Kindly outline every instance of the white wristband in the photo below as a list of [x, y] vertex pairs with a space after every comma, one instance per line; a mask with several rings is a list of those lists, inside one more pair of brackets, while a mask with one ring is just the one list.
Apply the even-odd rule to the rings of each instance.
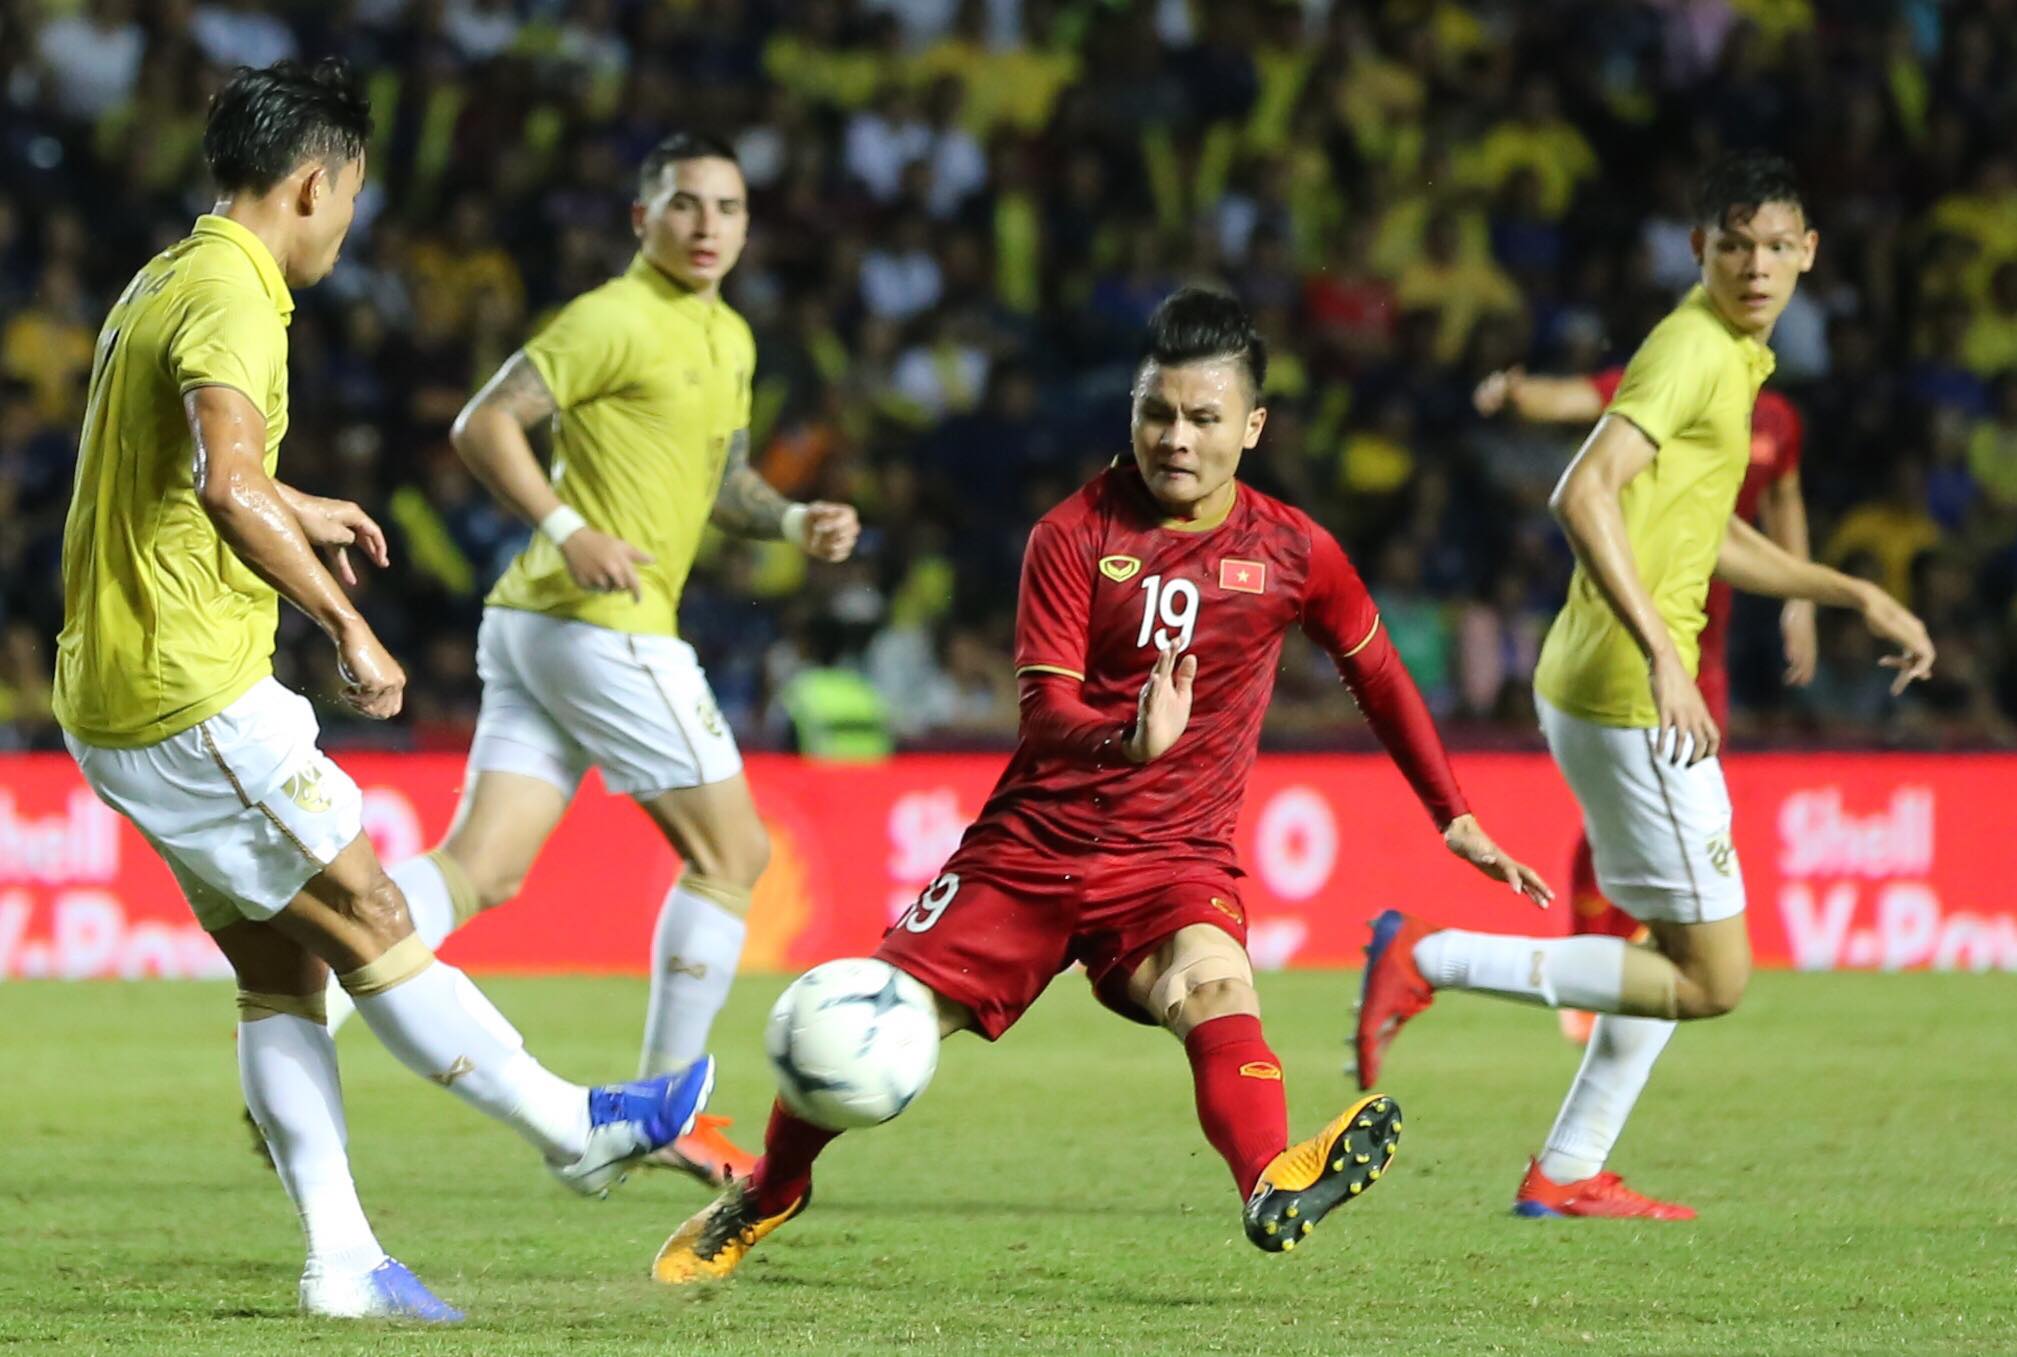
[[578, 511], [564, 504], [551, 511], [539, 524], [537, 530], [557, 547], [563, 544], [574, 533], [587, 526], [586, 520]]
[[794, 503], [785, 510], [782, 517], [781, 530], [783, 539], [802, 548], [807, 545], [805, 525], [809, 510], [805, 503]]

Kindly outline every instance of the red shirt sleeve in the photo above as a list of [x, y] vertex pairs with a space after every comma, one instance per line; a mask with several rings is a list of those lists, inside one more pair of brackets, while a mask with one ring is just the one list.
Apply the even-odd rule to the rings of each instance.
[[1302, 624], [1307, 634], [1329, 652], [1371, 727], [1440, 829], [1469, 810], [1427, 707], [1381, 624], [1376, 606], [1341, 547], [1330, 534], [1312, 523], [1310, 571], [1303, 602]]
[[1785, 396], [1773, 391], [1760, 392], [1754, 411], [1754, 427], [1772, 437], [1775, 454], [1769, 471], [1769, 480], [1775, 482], [1799, 470], [1805, 428], [1797, 408]]
[[1082, 700], [1080, 679], [1042, 670], [1032, 670], [1019, 675], [1019, 738], [1024, 746], [1036, 752], [1111, 768], [1128, 762], [1123, 750], [1128, 732], [1127, 725], [1103, 715]]
[[1626, 369], [1622, 366], [1616, 366], [1593, 373], [1586, 379], [1596, 391], [1603, 405], [1608, 406], [1615, 397], [1624, 377]]
[[1059, 673], [1081, 680], [1085, 675], [1092, 592], [1093, 562], [1089, 551], [1077, 542], [1078, 534], [1048, 518], [1038, 521], [1028, 540], [1021, 575], [1016, 627], [1015, 664], [1019, 676], [1029, 671]]

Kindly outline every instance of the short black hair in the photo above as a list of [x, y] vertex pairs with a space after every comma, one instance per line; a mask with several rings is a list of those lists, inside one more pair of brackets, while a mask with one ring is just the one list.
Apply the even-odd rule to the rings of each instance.
[[1264, 389], [1268, 362], [1266, 346], [1242, 304], [1229, 294], [1188, 286], [1167, 296], [1149, 318], [1142, 360], [1166, 367], [1217, 359], [1238, 358], [1246, 369], [1256, 403]]
[[732, 145], [725, 139], [713, 134], [690, 130], [681, 130], [666, 136], [647, 155], [639, 170], [639, 198], [649, 197], [667, 167], [681, 161], [704, 158], [724, 159], [740, 167], [739, 159]]
[[203, 142], [204, 156], [221, 190], [264, 192], [310, 159], [338, 166], [363, 156], [373, 128], [369, 102], [361, 82], [346, 61], [331, 56], [309, 66], [285, 60], [264, 68], [237, 67], [211, 101]]
[[1805, 211], [1800, 186], [1794, 169], [1782, 156], [1755, 149], [1724, 154], [1697, 181], [1694, 204], [1696, 222], [1703, 226], [1729, 226], [1733, 220], [1746, 220], [1763, 204], [1777, 202]]

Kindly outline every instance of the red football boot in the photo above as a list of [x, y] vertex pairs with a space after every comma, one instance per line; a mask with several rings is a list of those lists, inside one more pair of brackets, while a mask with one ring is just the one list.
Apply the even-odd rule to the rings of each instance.
[[658, 1166], [680, 1169], [718, 1188], [734, 1180], [747, 1180], [753, 1170], [757, 1157], [733, 1144], [723, 1132], [732, 1123], [730, 1118], [702, 1114], [697, 1116], [692, 1130], [650, 1156], [648, 1162]]
[[1435, 992], [1415, 964], [1412, 953], [1420, 939], [1437, 930], [1422, 920], [1389, 909], [1375, 918], [1364, 971], [1355, 1038], [1357, 1062], [1356, 1078], [1362, 1090], [1370, 1090], [1378, 1077], [1385, 1052], [1403, 1024], [1430, 1006]]
[[1684, 1205], [1657, 1201], [1628, 1188], [1617, 1173], [1605, 1172], [1571, 1183], [1555, 1183], [1542, 1173], [1537, 1160], [1532, 1160], [1518, 1191], [1513, 1208], [1515, 1215], [1531, 1218], [1564, 1217], [1620, 1218], [1668, 1221], [1686, 1221], [1696, 1219], [1696, 1211]]

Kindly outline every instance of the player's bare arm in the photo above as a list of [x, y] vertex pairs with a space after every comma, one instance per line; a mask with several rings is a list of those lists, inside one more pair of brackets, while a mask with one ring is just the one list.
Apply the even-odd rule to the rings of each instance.
[[1603, 413], [1604, 403], [1590, 379], [1578, 376], [1542, 376], [1529, 374], [1518, 365], [1487, 375], [1474, 390], [1473, 403], [1480, 416], [1491, 417], [1508, 408], [1520, 419], [1531, 422], [1566, 423], [1594, 421]]
[[[1811, 558], [1810, 542], [1799, 473], [1792, 469], [1765, 489], [1758, 508], [1764, 534], [1794, 557], [1804, 560]], [[1808, 599], [1787, 599], [1781, 610], [1781, 630], [1786, 662], [1784, 681], [1793, 686], [1804, 686], [1812, 680], [1818, 658], [1815, 605]]]
[[264, 470], [265, 418], [248, 397], [229, 387], [205, 385], [184, 396], [184, 409], [195, 443], [195, 488], [200, 503], [233, 553], [323, 629], [338, 646], [344, 700], [362, 714], [383, 719], [400, 711], [405, 675], [324, 566], [286, 495]]
[[1626, 484], [1651, 465], [1658, 448], [1638, 427], [1622, 417], [1606, 416], [1566, 470], [1551, 497], [1550, 506], [1580, 560], [1649, 662], [1652, 692], [1659, 719], [1659, 746], [1675, 761], [1697, 762], [1716, 755], [1721, 735], [1638, 573], [1619, 501]]
[[1786, 599], [1805, 599], [1858, 612], [1874, 635], [1898, 647], [1898, 653], [1881, 658], [1880, 663], [1899, 672], [1891, 688], [1895, 696], [1913, 681], [1930, 676], [1936, 652], [1922, 621], [1878, 586], [1811, 561], [1797, 558], [1749, 525], [1732, 516], [1718, 557], [1717, 575], [1738, 590]]
[[799, 505], [777, 492], [750, 463], [750, 433], [744, 428], [731, 435], [723, 475], [710, 519], [716, 526], [737, 536], [759, 540], [790, 540], [817, 559], [836, 562], [848, 559], [859, 536], [859, 519], [852, 506], [820, 501]]
[[313, 545], [322, 550], [338, 578], [348, 587], [355, 587], [358, 580], [349, 558], [348, 547], [356, 545], [374, 565], [384, 568], [389, 564], [389, 551], [383, 531], [360, 506], [351, 501], [313, 495], [275, 480], [275, 486], [282, 498], [294, 512], [304, 534]]
[[522, 350], [515, 352], [457, 416], [450, 437], [462, 461], [497, 500], [554, 541], [577, 585], [601, 592], [625, 591], [642, 598], [638, 567], [651, 564], [655, 558], [631, 544], [587, 525], [578, 512], [563, 504], [552, 487], [526, 431], [554, 415], [557, 403], [534, 365]]

